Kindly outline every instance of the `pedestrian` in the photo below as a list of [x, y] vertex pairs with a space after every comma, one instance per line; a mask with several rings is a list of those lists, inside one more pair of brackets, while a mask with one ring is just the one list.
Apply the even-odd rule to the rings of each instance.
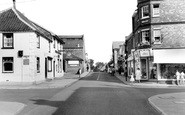
[[177, 69], [176, 72], [176, 77], [177, 85], [180, 85], [180, 77], [181, 75]]
[[131, 73], [131, 77], [130, 80], [132, 84], [134, 81], [135, 81], [133, 73]]
[[81, 74], [81, 69], [80, 67], [78, 71], [79, 75], [79, 79]]
[[138, 82], [139, 84], [141, 79], [142, 74], [141, 73], [140, 68], [137, 68], [136, 73], [136, 79]]
[[185, 75], [183, 71], [181, 72], [180, 81], [183, 86], [184, 84], [184, 77]]

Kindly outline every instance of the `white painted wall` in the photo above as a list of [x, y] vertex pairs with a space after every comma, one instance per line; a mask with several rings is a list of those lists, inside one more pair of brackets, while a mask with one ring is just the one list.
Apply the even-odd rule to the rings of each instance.
[[[53, 48], [53, 44], [54, 42], [51, 43], [51, 52], [49, 52], [49, 41], [46, 39], [40, 36], [40, 48], [37, 48], [37, 34], [34, 32], [26, 32], [22, 33], [17, 32], [19, 33], [14, 33], [14, 49], [0, 49], [0, 82], [6, 81], [15, 82], [36, 82], [45, 80], [45, 58], [49, 57], [48, 56], [53, 58], [53, 62], [55, 59], [55, 63], [58, 64], [58, 55], [59, 54], [55, 53], [55, 49]], [[14, 59], [14, 72], [12, 73], [2, 73], [2, 57], [13, 57]], [[55, 71], [55, 77], [62, 77], [63, 75], [63, 55], [60, 55], [59, 58], [61, 59], [62, 65], [62, 71], [56, 71], [56, 68]], [[40, 73], [37, 73], [37, 64], [36, 60], [38, 56], [40, 59]], [[53, 79], [53, 64], [52, 67], [52, 72], [47, 72], [47, 78], [49, 78]], [[17, 56], [17, 52], [20, 50], [23, 50], [23, 55], [25, 55], [21, 58], [18, 58]], [[25, 59], [29, 59], [29, 65], [23, 65], [23, 60]], [[0, 33], [0, 48], [2, 48], [2, 33]]]

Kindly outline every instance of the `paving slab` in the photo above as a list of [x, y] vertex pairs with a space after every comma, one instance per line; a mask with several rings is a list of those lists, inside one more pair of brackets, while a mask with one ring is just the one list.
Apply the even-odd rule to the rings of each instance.
[[3, 115], [15, 115], [19, 113], [26, 105], [22, 103], [14, 102], [6, 102], [0, 101], [0, 114]]
[[185, 94], [184, 92], [182, 93], [174, 93], [162, 94], [153, 96], [148, 99], [149, 102], [153, 107], [164, 115], [185, 115]]

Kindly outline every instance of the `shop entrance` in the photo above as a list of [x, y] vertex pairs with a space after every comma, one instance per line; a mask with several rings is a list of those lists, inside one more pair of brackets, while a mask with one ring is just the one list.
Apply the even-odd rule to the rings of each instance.
[[148, 62], [146, 58], [142, 58], [141, 61], [141, 71], [142, 75], [141, 80], [148, 80]]

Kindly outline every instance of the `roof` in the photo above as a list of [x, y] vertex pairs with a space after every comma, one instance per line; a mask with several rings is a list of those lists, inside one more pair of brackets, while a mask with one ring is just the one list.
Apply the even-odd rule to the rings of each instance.
[[1, 12], [0, 15], [0, 31], [5, 32], [28, 32], [33, 31], [49, 40], [53, 40], [52, 39], [53, 36], [51, 32], [47, 30], [35, 23], [30, 20], [26, 17], [20, 12], [15, 8], [13, 7], [11, 8], [10, 8]]
[[64, 49], [83, 49], [84, 47], [84, 42], [83, 35], [70, 35], [68, 36], [59, 36], [59, 38], [63, 40], [65, 43], [63, 46]]
[[60, 38], [65, 39], [71, 39], [69, 38], [74, 39], [72, 38], [79, 39], [83, 39], [84, 35], [59, 35]]
[[112, 44], [112, 48], [115, 49], [119, 49], [121, 44], [122, 45], [125, 43], [122, 41], [114, 41]]
[[64, 60], [78, 60], [83, 61], [83, 59], [71, 53], [65, 53], [63, 56]]

